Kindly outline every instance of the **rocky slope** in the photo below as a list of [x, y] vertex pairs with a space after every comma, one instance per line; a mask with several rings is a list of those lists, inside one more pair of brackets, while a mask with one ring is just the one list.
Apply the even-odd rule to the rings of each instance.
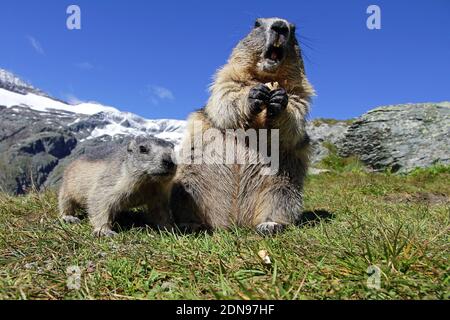
[[184, 121], [167, 119], [155, 120], [148, 120], [133, 114], [120, 111], [114, 108], [91, 102], [75, 105], [71, 105], [63, 101], [56, 99], [33, 87], [11, 73], [0, 69], [0, 190], [17, 194], [21, 194], [34, 187], [38, 189], [48, 186], [55, 186], [60, 181], [64, 166], [76, 157], [105, 142], [120, 143], [124, 137], [131, 135], [153, 135], [177, 143], [181, 140], [185, 125]]
[[[40, 90], [33, 87], [7, 71], [0, 69], [0, 190], [17, 194], [21, 194], [33, 187], [38, 188], [58, 186], [65, 165], [80, 155], [106, 142], [121, 143], [126, 136], [143, 134], [152, 135], [169, 140], [177, 144], [181, 141], [185, 127], [185, 121], [164, 119], [158, 120], [148, 120], [133, 114], [119, 111], [115, 108], [91, 102], [74, 105], [55, 99]], [[307, 129], [312, 141], [313, 148], [312, 161], [314, 165], [328, 155], [328, 145], [333, 144], [342, 156], [356, 155], [369, 167], [376, 170], [392, 169], [403, 173], [417, 167], [425, 167], [438, 162], [449, 164], [450, 103], [403, 105], [377, 108], [352, 121], [314, 120], [308, 124]]]

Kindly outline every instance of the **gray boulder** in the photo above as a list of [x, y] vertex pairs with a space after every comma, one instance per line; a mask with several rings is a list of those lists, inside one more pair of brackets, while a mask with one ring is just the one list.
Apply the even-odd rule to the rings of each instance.
[[370, 111], [359, 118], [350, 125], [344, 138], [336, 142], [340, 155], [344, 157], [355, 155], [369, 167], [376, 170], [390, 169], [394, 172], [407, 172], [419, 167], [428, 167], [434, 164], [439, 163], [446, 165], [450, 165], [450, 102], [438, 103], [410, 104], [381, 107]]
[[308, 122], [306, 129], [309, 136], [311, 140], [312, 151], [310, 160], [313, 165], [319, 162], [329, 155], [329, 149], [326, 144], [336, 145], [341, 142], [344, 138], [348, 128], [351, 121], [344, 121], [329, 119], [316, 119]]

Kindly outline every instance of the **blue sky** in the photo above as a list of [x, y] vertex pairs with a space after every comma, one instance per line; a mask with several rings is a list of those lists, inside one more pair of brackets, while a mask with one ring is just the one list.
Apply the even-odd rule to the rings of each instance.
[[[207, 88], [216, 69], [225, 63], [233, 47], [249, 31], [256, 17], [280, 16], [294, 22], [305, 54], [306, 71], [318, 94], [313, 103], [311, 116], [344, 119], [357, 116], [375, 106], [400, 103], [450, 100], [450, 0], [409, 1], [405, 0], [354, 0], [242, 1], [232, 0], [222, 1], [74, 0], [70, 1], [58, 0], [27, 1], [16, 0], [0, 2], [0, 67], [13, 71], [36, 86], [57, 97], [72, 101], [94, 100], [150, 118], [172, 118], [183, 119], [193, 110], [203, 106], [208, 97]], [[72, 3], [81, 7], [82, 30], [68, 30], [66, 26], [66, 9]], [[368, 30], [366, 26], [366, 9], [372, 3], [381, 7], [381, 30]]]

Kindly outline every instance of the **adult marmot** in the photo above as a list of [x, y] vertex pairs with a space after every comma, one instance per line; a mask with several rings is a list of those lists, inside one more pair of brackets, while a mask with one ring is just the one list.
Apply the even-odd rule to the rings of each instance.
[[[255, 227], [261, 233], [270, 234], [298, 221], [302, 211], [302, 191], [304, 178], [307, 173], [309, 140], [305, 130], [305, 121], [311, 96], [314, 92], [305, 75], [300, 48], [295, 36], [295, 26], [287, 21], [279, 18], [256, 19], [254, 28], [234, 49], [226, 65], [218, 71], [211, 89], [211, 95], [206, 106], [189, 117], [187, 134], [181, 148], [181, 160], [175, 180], [171, 205], [176, 224], [202, 224], [212, 228], [228, 227], [232, 225]], [[227, 129], [279, 129], [279, 168], [276, 174], [269, 175], [261, 171], [267, 167], [265, 163], [230, 164], [216, 161], [204, 152], [218, 139], [203, 139], [194, 133], [199, 127], [203, 133], [212, 128], [218, 129], [225, 141]], [[244, 150], [252, 154], [259, 152], [250, 146], [247, 141], [238, 141], [236, 154]], [[202, 155], [188, 153], [199, 141], [202, 145]], [[276, 83], [280, 86], [270, 88], [269, 83]]]
[[169, 228], [173, 221], [169, 208], [169, 198], [176, 166], [173, 160], [173, 144], [153, 137], [137, 137], [129, 141], [127, 146], [106, 145], [92, 153], [81, 157], [70, 164], [65, 171], [59, 194], [59, 207], [62, 220], [71, 223], [80, 222], [75, 215], [78, 208], [86, 209], [95, 234], [99, 236], [111, 236], [116, 234], [112, 229], [112, 225], [123, 211], [140, 206], [146, 206], [146, 222], [161, 228]]

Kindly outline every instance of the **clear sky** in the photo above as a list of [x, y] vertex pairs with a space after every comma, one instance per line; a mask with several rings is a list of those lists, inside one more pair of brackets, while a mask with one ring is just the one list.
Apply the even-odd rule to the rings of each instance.
[[[450, 100], [450, 0], [350, 0], [242, 1], [232, 0], [214, 1], [86, 0], [51, 0], [33, 1], [0, 1], [0, 67], [10, 70], [33, 84], [57, 97], [72, 101], [96, 101], [150, 118], [172, 118], [183, 119], [193, 110], [203, 106], [208, 97], [207, 88], [216, 69], [225, 63], [233, 47], [249, 31], [257, 17], [279, 16], [297, 24], [297, 33], [304, 52], [307, 74], [317, 91], [312, 108], [312, 116], [344, 119], [357, 116], [375, 106], [400, 103]], [[81, 30], [67, 30], [66, 25], [66, 9], [72, 3], [81, 7]], [[373, 3], [381, 7], [381, 30], [370, 30], [366, 27], [367, 7]]]

